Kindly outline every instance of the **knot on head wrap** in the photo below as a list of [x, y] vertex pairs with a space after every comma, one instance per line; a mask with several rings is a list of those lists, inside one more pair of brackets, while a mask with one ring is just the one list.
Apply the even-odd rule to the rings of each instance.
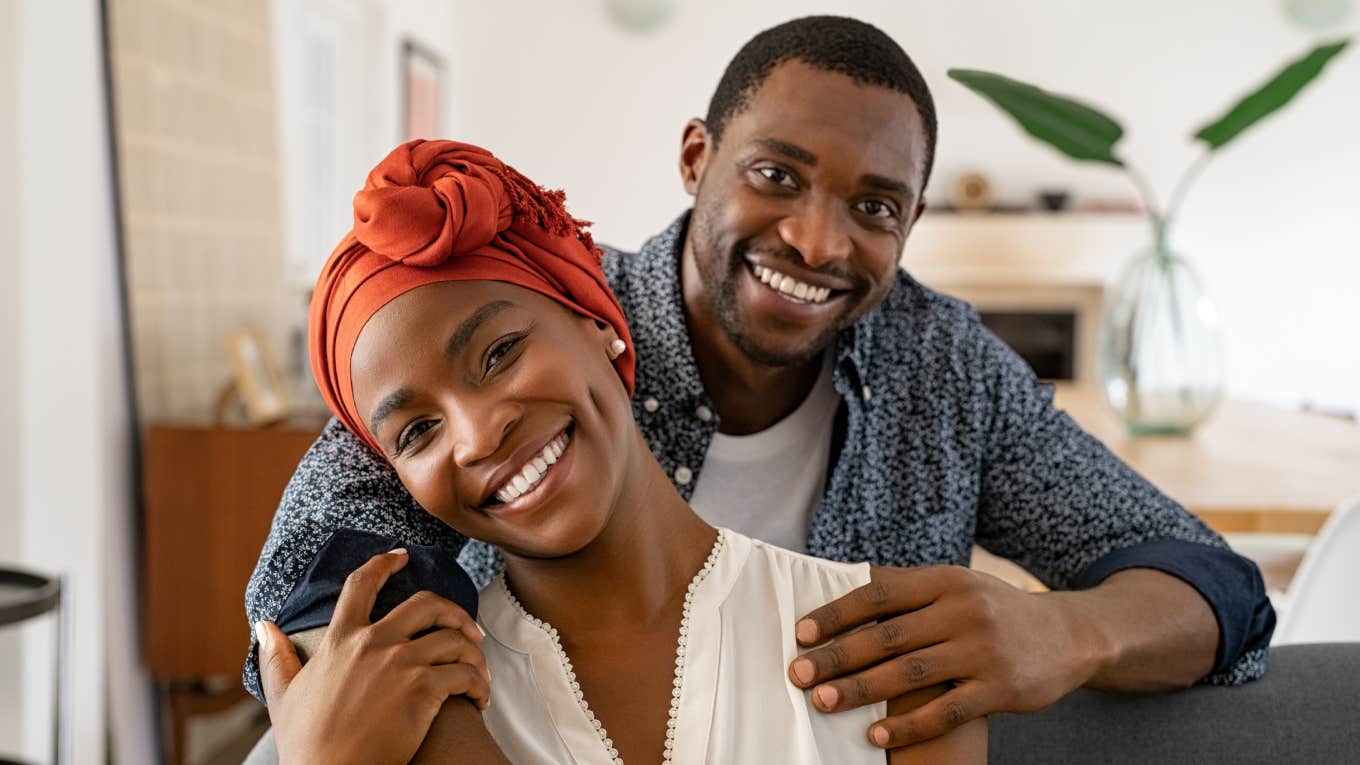
[[555, 236], [578, 235], [589, 250], [595, 247], [582, 222], [570, 217], [564, 209], [565, 193], [543, 189], [478, 146], [448, 141], [413, 141], [399, 147], [370, 172], [364, 188], [354, 198], [354, 234], [362, 245], [399, 263], [421, 267], [437, 266], [453, 255], [468, 253], [489, 244], [495, 236], [517, 222], [535, 226]]
[[546, 191], [480, 147], [458, 142], [415, 140], [399, 146], [372, 170], [354, 200], [354, 227], [332, 253], [322, 271], [312, 297], [309, 321], [309, 350], [315, 381], [332, 412], [353, 432], [381, 454], [382, 450], [365, 427], [354, 403], [350, 370], [351, 355], [363, 326], [383, 305], [408, 291], [437, 281], [496, 280], [525, 287], [555, 300], [579, 314], [610, 325], [628, 347], [614, 362], [628, 392], [632, 393], [635, 358], [624, 314], [603, 276], [598, 249], [580, 221], [567, 214], [563, 191]]

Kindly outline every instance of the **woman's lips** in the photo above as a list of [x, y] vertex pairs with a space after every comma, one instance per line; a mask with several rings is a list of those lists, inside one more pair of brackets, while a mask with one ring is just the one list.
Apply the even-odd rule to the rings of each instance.
[[569, 441], [569, 436], [564, 428], [537, 453], [529, 459], [525, 463], [511, 478], [493, 492], [493, 496], [502, 503], [509, 503], [520, 497], [533, 493], [563, 454]]

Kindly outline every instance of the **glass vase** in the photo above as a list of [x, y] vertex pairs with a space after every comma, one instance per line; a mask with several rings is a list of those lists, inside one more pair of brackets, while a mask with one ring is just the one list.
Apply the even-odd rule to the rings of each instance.
[[1187, 435], [1208, 415], [1222, 397], [1224, 374], [1224, 344], [1217, 309], [1206, 293], [1199, 276], [1186, 260], [1164, 248], [1153, 247], [1133, 257], [1107, 292], [1099, 344], [1098, 371], [1107, 401], [1125, 422], [1132, 435]]

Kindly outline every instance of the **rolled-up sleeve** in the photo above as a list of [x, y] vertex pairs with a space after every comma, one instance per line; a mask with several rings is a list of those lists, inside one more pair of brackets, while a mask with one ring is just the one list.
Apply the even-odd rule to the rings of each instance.
[[1276, 621], [1259, 570], [1252, 562], [1233, 553], [1218, 534], [1135, 472], [1052, 403], [1052, 387], [1039, 382], [1024, 360], [978, 323], [972, 345], [979, 374], [972, 383], [984, 435], [976, 535], [979, 545], [1026, 568], [1049, 587], [1060, 589], [1089, 588], [1120, 569], [1155, 568], [1186, 581], [1206, 599], [1219, 623], [1220, 645], [1214, 671], [1204, 682], [1234, 684], [1257, 678], [1264, 672], [1267, 647]]

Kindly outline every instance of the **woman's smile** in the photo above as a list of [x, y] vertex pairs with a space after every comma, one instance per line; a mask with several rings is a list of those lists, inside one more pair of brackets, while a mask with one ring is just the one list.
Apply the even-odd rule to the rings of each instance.
[[572, 463], [574, 423], [570, 423], [540, 446], [530, 446], [526, 456], [523, 449], [492, 477], [491, 485], [496, 487], [481, 509], [489, 514], [502, 515], [528, 510], [551, 498], [568, 477]]

